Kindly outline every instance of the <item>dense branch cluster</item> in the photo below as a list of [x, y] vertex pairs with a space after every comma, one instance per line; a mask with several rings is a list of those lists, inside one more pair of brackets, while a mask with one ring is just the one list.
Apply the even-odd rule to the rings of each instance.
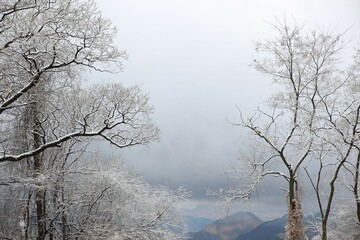
[[[11, 131], [11, 123], [24, 113], [34, 115], [34, 111], [28, 109], [37, 108], [40, 113], [33, 117], [42, 125], [41, 135], [42, 143], [34, 149], [15, 151], [11, 142], [14, 136], [2, 134], [1, 144], [0, 161], [17, 161], [42, 152], [46, 149], [56, 146], [72, 138], [77, 137], [100, 135], [112, 143], [121, 147], [145, 143], [157, 136], [157, 129], [151, 125], [146, 115], [153, 110], [147, 105], [147, 97], [141, 94], [138, 89], [122, 89], [121, 85], [105, 86], [99, 86], [85, 91], [80, 88], [79, 72], [86, 67], [99, 71], [114, 71], [121, 67], [120, 59], [127, 57], [125, 52], [117, 49], [112, 42], [116, 29], [111, 25], [110, 21], [101, 17], [93, 2], [72, 0], [51, 2], [45, 1], [15, 1], [2, 9], [0, 32], [1, 36], [0, 49], [1, 84], [0, 105], [1, 122], [5, 131]], [[48, 127], [43, 125], [50, 125], [52, 133], [45, 135], [45, 128], [49, 131]], [[116, 127], [116, 133], [107, 134]], [[72, 111], [76, 113], [68, 115], [66, 111]], [[129, 135], [131, 126], [135, 131]], [[126, 126], [124, 130], [120, 130], [121, 126]], [[68, 105], [69, 100], [74, 101]], [[65, 118], [65, 122], [59, 121]], [[119, 134], [121, 131], [126, 134]]]
[[111, 167], [104, 157], [91, 155], [87, 149], [94, 147], [94, 141], [106, 142], [119, 148], [123, 148], [146, 144], [159, 138], [159, 130], [150, 119], [153, 109], [146, 94], [142, 93], [138, 86], [125, 87], [118, 83], [109, 84], [103, 83], [85, 87], [83, 83], [87, 73], [94, 71], [103, 72], [116, 72], [122, 69], [121, 61], [127, 59], [127, 54], [116, 47], [113, 42], [117, 30], [108, 19], [103, 18], [92, 0], [0, 0], [0, 189], [0, 238], [11, 239], [141, 239], [175, 239], [182, 233], [181, 222], [176, 215], [175, 204], [188, 194], [182, 189], [177, 192], [170, 192], [166, 189], [151, 187], [143, 181], [118, 164]]

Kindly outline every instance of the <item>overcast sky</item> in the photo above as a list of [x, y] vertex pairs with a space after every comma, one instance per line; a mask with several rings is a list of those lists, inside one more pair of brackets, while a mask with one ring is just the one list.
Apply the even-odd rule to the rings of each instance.
[[[192, 191], [194, 200], [204, 199], [207, 187], [214, 188], [227, 184], [224, 172], [234, 162], [243, 140], [240, 129], [232, 126], [227, 120], [238, 121], [237, 106], [249, 115], [263, 101], [275, 91], [270, 80], [257, 73], [249, 66], [255, 54], [253, 45], [254, 41], [267, 39], [274, 35], [274, 31], [268, 23], [272, 23], [277, 19], [295, 19], [299, 23], [306, 23], [306, 27], [336, 28], [339, 32], [351, 28], [346, 37], [359, 41], [360, 31], [360, 1], [354, 0], [210, 0], [97, 0], [99, 8], [106, 17], [110, 18], [118, 29], [118, 35], [116, 42], [120, 49], [126, 49], [130, 56], [129, 61], [124, 63], [124, 72], [114, 75], [100, 75], [100, 79], [110, 79], [120, 81], [125, 85], [140, 84], [145, 92], [149, 93], [151, 102], [156, 109], [153, 119], [161, 129], [161, 142], [148, 146], [122, 151], [123, 158], [132, 165], [137, 167], [146, 179], [154, 183], [165, 184], [172, 188], [184, 183]], [[277, 211], [277, 206], [284, 206], [284, 197], [280, 191], [272, 191], [273, 194], [264, 194], [262, 204], [273, 204], [273, 211]]]

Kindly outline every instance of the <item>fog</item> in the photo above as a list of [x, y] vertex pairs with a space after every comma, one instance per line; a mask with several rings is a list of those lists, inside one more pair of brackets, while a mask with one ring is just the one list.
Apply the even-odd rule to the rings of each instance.
[[[124, 62], [124, 71], [114, 75], [95, 75], [91, 77], [121, 82], [125, 85], [139, 84], [149, 94], [151, 103], [156, 108], [153, 118], [161, 130], [161, 141], [145, 147], [138, 147], [120, 152], [122, 158], [143, 174], [144, 178], [155, 184], [164, 184], [173, 189], [181, 185], [186, 185], [193, 195], [191, 202], [205, 203], [207, 198], [206, 188], [215, 189], [226, 186], [229, 182], [223, 171], [229, 169], [235, 160], [242, 145], [247, 139], [241, 130], [229, 123], [239, 121], [239, 113], [237, 107], [246, 115], [251, 115], [258, 105], [262, 104], [276, 89], [271, 80], [255, 71], [250, 65], [255, 54], [254, 41], [271, 38], [275, 32], [270, 23], [274, 23], [276, 19], [305, 24], [305, 28], [324, 28], [342, 32], [349, 29], [346, 34], [349, 39], [359, 40], [360, 18], [360, 2], [356, 0], [305, 1], [267, 0], [244, 1], [228, 0], [185, 0], [181, 1], [169, 0], [123, 0], [119, 1], [97, 0], [99, 8], [106, 17], [110, 18], [118, 29], [117, 45], [129, 53], [129, 61]], [[269, 217], [285, 208], [277, 207], [285, 203], [283, 192], [273, 183], [260, 190], [259, 198], [252, 204], [245, 205]]]

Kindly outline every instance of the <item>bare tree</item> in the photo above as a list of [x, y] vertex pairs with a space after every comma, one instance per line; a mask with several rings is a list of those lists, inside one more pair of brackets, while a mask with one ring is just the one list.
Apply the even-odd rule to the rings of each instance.
[[[120, 58], [126, 58], [126, 53], [118, 50], [112, 43], [116, 30], [109, 21], [101, 17], [93, 1], [79, 1], [75, 0], [59, 1], [19, 1], [12, 1], [1, 11], [0, 34], [1, 38], [0, 47], [1, 84], [0, 91], [0, 110], [1, 122], [8, 123], [26, 106], [34, 110], [42, 99], [40, 89], [45, 87], [46, 95], [50, 94], [52, 90], [65, 87], [74, 89], [81, 81], [79, 77], [80, 71], [87, 68], [99, 71], [114, 71], [121, 67]], [[13, 145], [8, 143], [12, 141], [12, 136], [3, 135], [1, 140], [0, 161], [17, 161], [34, 156], [49, 148], [55, 147], [73, 137], [93, 136], [95, 132], [75, 131], [73, 132], [65, 132], [50, 141], [35, 144], [32, 149], [24, 149], [15, 153]], [[112, 126], [103, 123], [104, 129]], [[61, 104], [52, 102], [55, 106]], [[35, 111], [41, 112], [41, 108]]]
[[350, 70], [352, 74], [352, 80], [348, 86], [346, 94], [347, 104], [349, 110], [343, 112], [342, 114], [348, 128], [352, 129], [349, 135], [352, 137], [344, 138], [343, 141], [345, 144], [353, 146], [353, 152], [351, 160], [345, 163], [346, 169], [350, 174], [353, 183], [348, 186], [350, 190], [353, 194], [356, 205], [357, 220], [360, 225], [360, 176], [359, 178], [360, 170], [360, 49], [357, 49], [354, 59], [354, 63], [353, 66]]
[[[337, 188], [341, 188], [339, 181], [344, 179], [345, 184], [351, 191], [355, 198], [356, 208], [356, 212], [360, 212], [360, 207], [357, 202], [358, 194], [359, 147], [359, 121], [360, 113], [359, 92], [356, 90], [359, 80], [356, 62], [350, 69], [335, 79], [344, 79], [337, 84], [336, 90], [331, 94], [323, 95], [323, 103], [324, 108], [323, 123], [324, 127], [317, 132], [317, 137], [321, 143], [317, 145], [317, 149], [314, 149], [313, 154], [314, 163], [310, 163], [310, 165], [305, 167], [306, 173], [310, 180], [315, 193], [319, 208], [322, 226], [320, 232], [321, 239], [328, 239], [327, 231], [327, 227], [331, 214], [332, 207], [335, 197]], [[314, 172], [314, 168], [318, 168], [316, 174], [309, 173]]]
[[[82, 82], [84, 78], [81, 74], [83, 70], [114, 72], [121, 69], [121, 59], [126, 59], [126, 53], [117, 49], [113, 42], [116, 31], [109, 20], [103, 18], [93, 1], [79, 0], [52, 1], [15, 0], [2, 2], [0, 9], [0, 66], [2, 70], [0, 74], [0, 161], [3, 167], [19, 168], [23, 174], [39, 183], [20, 191], [21, 195], [14, 194], [10, 196], [28, 200], [24, 203], [26, 216], [30, 216], [31, 211], [36, 211], [37, 239], [52, 238], [51, 227], [48, 223], [47, 203], [48, 193], [46, 188], [41, 187], [47, 172], [47, 166], [52, 158], [53, 153], [64, 148], [68, 142], [83, 142], [89, 138], [96, 140], [102, 139], [120, 148], [128, 147], [140, 144], [146, 144], [158, 138], [159, 130], [151, 121], [149, 117], [153, 109], [148, 103], [148, 97], [142, 93], [138, 87], [124, 88], [120, 84], [106, 85], [96, 85], [91, 88], [82, 88]], [[31, 225], [33, 220], [25, 216], [26, 221]], [[30, 209], [31, 201], [35, 204]]]
[[251, 161], [252, 173], [256, 175], [254, 183], [245, 191], [230, 191], [230, 201], [238, 199], [249, 198], [258, 184], [266, 176], [274, 176], [283, 178], [287, 183], [288, 221], [286, 232], [287, 239], [305, 239], [301, 201], [302, 182], [300, 178], [300, 173], [307, 164], [314, 159], [314, 154], [318, 152], [324, 141], [321, 136], [330, 125], [328, 118], [329, 112], [327, 98], [331, 98], [335, 95], [348, 79], [341, 70], [339, 57], [344, 45], [341, 39], [343, 34], [339, 34], [318, 30], [305, 32], [304, 27], [296, 25], [290, 26], [286, 23], [277, 22], [274, 27], [278, 33], [273, 39], [255, 44], [259, 57], [252, 63], [257, 71], [273, 78], [274, 82], [282, 88], [270, 100], [268, 105], [264, 109], [259, 108], [256, 114], [249, 118], [244, 119], [241, 113], [241, 122], [234, 124], [248, 130], [257, 141], [255, 148], [255, 155], [246, 157]]

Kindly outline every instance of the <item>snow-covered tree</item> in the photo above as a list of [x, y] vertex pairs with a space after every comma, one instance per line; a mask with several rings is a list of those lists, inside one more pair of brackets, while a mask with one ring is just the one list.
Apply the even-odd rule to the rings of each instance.
[[[126, 52], [120, 50], [112, 43], [116, 32], [110, 21], [102, 17], [92, 0], [69, 0], [59, 1], [37, 0], [0, 0], [0, 160], [2, 171], [12, 173], [13, 178], [6, 178], [6, 173], [1, 181], [1, 197], [5, 208], [9, 204], [14, 212], [6, 216], [16, 222], [20, 216], [23, 220], [21, 226], [27, 227], [23, 233], [35, 236], [32, 229], [36, 229], [37, 239], [53, 238], [54, 234], [50, 231], [54, 222], [48, 223], [49, 211], [46, 204], [51, 200], [48, 190], [42, 186], [53, 170], [52, 166], [56, 166], [74, 152], [83, 148], [91, 140], [103, 140], [120, 148], [128, 147], [140, 144], [146, 144], [158, 138], [159, 129], [151, 122], [149, 115], [154, 111], [148, 103], [148, 97], [137, 87], [126, 88], [119, 84], [100, 84], [85, 88], [83, 82], [85, 78], [84, 71], [115, 72], [121, 69], [121, 60], [127, 58]], [[23, 184], [26, 179], [29, 184]]]
[[[243, 127], [252, 135], [255, 142], [252, 156], [249, 150], [245, 153], [246, 157], [239, 160], [247, 160], [250, 164], [252, 171], [253, 184], [247, 184], [248, 188], [231, 189], [225, 192], [229, 202], [238, 199], [249, 198], [256, 187], [266, 176], [276, 176], [284, 179], [287, 185], [288, 221], [286, 231], [287, 239], [305, 239], [303, 223], [301, 193], [304, 189], [302, 185], [305, 179], [301, 179], [303, 169], [308, 166], [320, 166], [320, 173], [313, 178], [323, 185], [329, 182], [322, 182], [324, 177], [321, 173], [323, 165], [331, 165], [330, 175], [332, 178], [329, 184], [327, 197], [321, 196], [320, 187], [313, 180], [313, 185], [317, 196], [322, 219], [322, 237], [326, 240], [326, 228], [335, 191], [335, 183], [338, 179], [338, 173], [349, 159], [348, 154], [353, 151], [354, 134], [358, 129], [354, 130], [351, 123], [345, 126], [346, 136], [341, 134], [338, 127], [341, 119], [346, 121], [349, 111], [353, 111], [355, 104], [343, 97], [346, 92], [346, 87], [350, 82], [352, 74], [344, 70], [341, 55], [345, 45], [342, 39], [344, 35], [327, 31], [317, 30], [306, 32], [305, 28], [298, 25], [291, 26], [285, 23], [277, 23], [274, 26], [278, 34], [273, 38], [256, 44], [258, 55], [253, 64], [257, 71], [273, 78], [275, 84], [279, 86], [277, 93], [273, 95], [266, 106], [259, 109], [252, 117], [244, 118], [241, 114], [241, 122], [234, 125]], [[348, 144], [336, 144], [344, 139], [349, 140]], [[322, 205], [326, 198], [326, 206]], [[241, 179], [247, 178], [246, 173]]]
[[58, 152], [56, 161], [51, 161], [47, 166], [47, 170], [37, 178], [23, 174], [13, 177], [14, 172], [1, 172], [8, 177], [8, 188], [2, 189], [6, 198], [2, 198], [0, 204], [2, 211], [0, 226], [1, 236], [5, 238], [28, 239], [37, 238], [36, 223], [36, 210], [35, 201], [31, 196], [36, 193], [36, 189], [41, 189], [45, 194], [45, 201], [46, 216], [45, 220], [46, 232], [46, 239], [177, 239], [185, 234], [183, 223], [177, 208], [177, 203], [187, 198], [188, 194], [184, 188], [180, 188], [176, 191], [171, 191], [161, 186], [155, 187], [148, 184], [137, 174], [130, 171], [122, 161], [115, 161], [110, 157], [106, 158], [79, 150], [75, 151], [67, 151], [64, 155]]
[[[132, 119], [121, 119], [117, 113], [118, 104], [114, 102], [112, 106], [106, 106], [107, 111], [96, 113], [100, 100], [92, 101], [96, 93], [82, 94], [82, 103], [94, 108], [77, 114], [76, 119], [68, 119], [73, 127], [58, 134], [53, 134], [51, 139], [45, 139], [41, 133], [42, 129], [34, 130], [40, 133], [33, 136], [35, 143], [28, 149], [15, 147], [13, 143], [14, 137], [11, 124], [23, 113], [29, 117], [38, 118], [32, 120], [43, 124], [43, 120], [51, 116], [52, 112], [44, 114], [43, 107], [51, 107], [53, 111], [59, 112], [63, 109], [64, 103], [60, 95], [67, 91], [78, 92], [80, 88], [82, 79], [79, 73], [87, 68], [97, 71], [115, 71], [121, 68], [121, 58], [126, 58], [126, 53], [118, 50], [113, 41], [116, 30], [109, 20], [103, 18], [97, 9], [93, 1], [72, 0], [60, 1], [30, 1], [19, 0], [15, 1], [7, 1], [0, 10], [0, 63], [1, 69], [0, 112], [3, 134], [1, 135], [0, 162], [9, 161], [18, 161], [35, 156], [47, 149], [55, 147], [71, 138], [75, 138], [99, 135], [115, 144], [122, 146], [132, 145], [145, 143], [157, 136], [157, 129], [149, 124], [137, 138], [124, 142], [124, 138], [113, 136], [110, 132], [121, 125]], [[90, 122], [89, 118], [96, 120], [93, 115], [107, 114], [100, 117], [101, 121]], [[108, 93], [113, 86], [108, 86]], [[104, 85], [101, 91], [106, 91]], [[27, 122], [32, 119], [23, 119]], [[42, 119], [37, 116], [42, 114]], [[103, 94], [99, 90], [97, 94]], [[57, 95], [61, 99], [55, 99]], [[38, 142], [35, 137], [39, 136]], [[35, 128], [41, 126], [31, 126]]]
[[[327, 240], [356, 240], [360, 238], [360, 229], [356, 211], [351, 207], [355, 205], [353, 200], [346, 199], [342, 199], [336, 202], [330, 217], [328, 225], [327, 236]], [[321, 233], [315, 237], [311, 240], [323, 240]]]

